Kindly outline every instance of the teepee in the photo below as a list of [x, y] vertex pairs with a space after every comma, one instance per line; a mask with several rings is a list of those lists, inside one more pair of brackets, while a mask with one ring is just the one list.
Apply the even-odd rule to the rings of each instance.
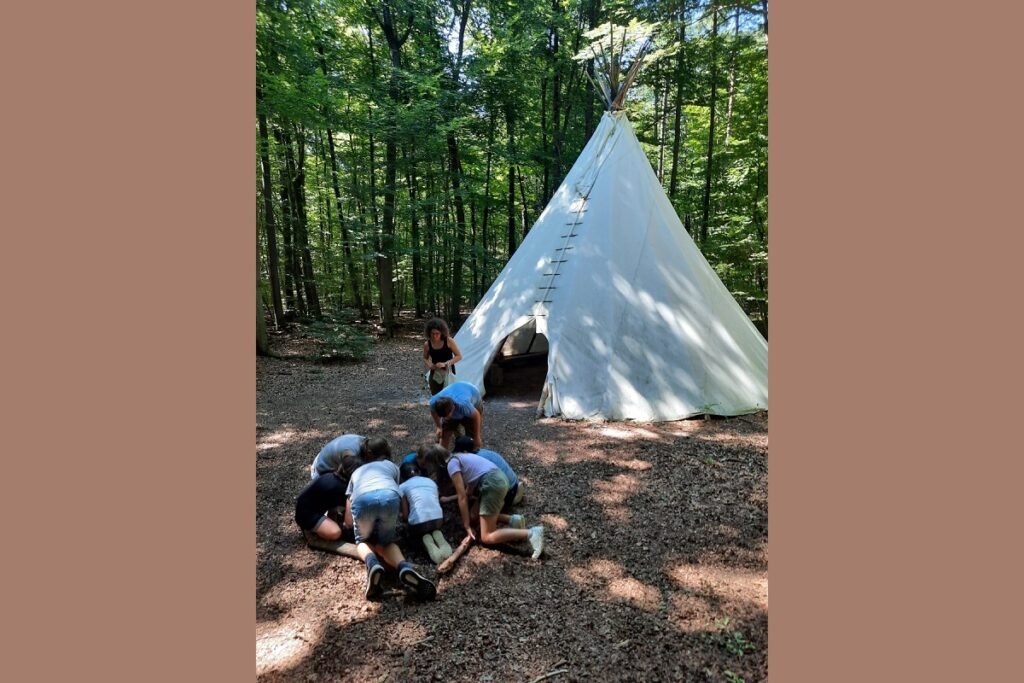
[[621, 108], [625, 94], [647, 49], [647, 42], [629, 70], [607, 69], [597, 85], [607, 108], [597, 129], [527, 236], [455, 336], [464, 358], [458, 366], [458, 380], [471, 382], [484, 391], [484, 375], [499, 352], [506, 356], [538, 336], [547, 351], [547, 369], [537, 413], [571, 419], [670, 421], [700, 414], [735, 415], [767, 409], [767, 343], [701, 254], [679, 220]]

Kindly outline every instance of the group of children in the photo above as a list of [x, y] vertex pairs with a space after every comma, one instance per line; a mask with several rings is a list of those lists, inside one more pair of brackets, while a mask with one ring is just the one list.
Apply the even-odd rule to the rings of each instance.
[[[456, 438], [451, 451], [440, 443], [425, 445], [403, 457], [400, 466], [393, 461], [391, 449], [386, 439], [350, 434], [339, 436], [323, 447], [310, 466], [311, 481], [299, 495], [294, 518], [312, 547], [337, 551], [349, 533], [355, 540], [355, 555], [365, 563], [367, 573], [365, 593], [368, 600], [382, 593], [381, 581], [386, 567], [396, 572], [402, 588], [422, 600], [434, 599], [437, 587], [404, 558], [400, 545], [400, 522], [404, 522], [404, 541], [422, 546], [433, 563], [439, 564], [452, 555], [453, 549], [443, 534], [444, 514], [442, 503], [456, 502], [460, 520], [467, 536], [485, 544], [528, 543], [534, 559], [540, 557], [544, 543], [544, 527], [540, 525], [527, 529], [523, 515], [510, 512], [524, 497], [524, 484], [498, 452], [478, 447], [479, 428], [474, 436], [463, 435]], [[444, 425], [450, 416], [438, 417], [432, 406], [435, 421]], [[479, 535], [474, 529], [473, 520], [479, 517]], [[439, 433], [449, 431], [439, 425]]]
[[[487, 544], [528, 542], [534, 559], [541, 557], [544, 543], [544, 528], [541, 524], [528, 529], [522, 514], [511, 514], [511, 509], [523, 500], [524, 485], [500, 453], [482, 448], [482, 396], [472, 383], [454, 381], [455, 363], [463, 358], [444, 321], [436, 318], [426, 322], [423, 358], [432, 397], [428, 405], [436, 430], [437, 443], [423, 446], [403, 458], [400, 466], [395, 464], [389, 444], [384, 438], [347, 434], [337, 437], [322, 448], [310, 466], [311, 482], [299, 493], [294, 517], [310, 546], [360, 558], [366, 564], [366, 598], [379, 597], [386, 565], [397, 572], [399, 582], [407, 591], [422, 599], [434, 599], [437, 587], [406, 560], [398, 544], [400, 522], [404, 522], [405, 542], [422, 546], [433, 563], [440, 564], [454, 553], [443, 533], [444, 515], [442, 503], [456, 502], [461, 523], [468, 538]], [[473, 519], [479, 518], [479, 535], [473, 531]], [[344, 539], [351, 535], [355, 541], [354, 549]], [[457, 437], [449, 452], [451, 437]]]

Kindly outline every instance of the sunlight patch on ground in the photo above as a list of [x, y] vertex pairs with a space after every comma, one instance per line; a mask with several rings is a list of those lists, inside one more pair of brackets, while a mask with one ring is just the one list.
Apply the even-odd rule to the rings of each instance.
[[627, 574], [624, 568], [618, 564], [608, 560], [596, 560], [586, 568], [571, 568], [568, 573], [571, 580], [587, 588], [589, 592], [598, 595], [606, 595], [610, 600], [623, 601], [635, 607], [648, 611], [656, 611], [660, 603], [660, 592], [654, 587], [647, 585]]
[[540, 518], [543, 523], [553, 529], [560, 531], [565, 531], [569, 526], [567, 521], [562, 517], [558, 515], [548, 514], [543, 514]]
[[285, 429], [265, 436], [257, 441], [257, 451], [265, 451], [280, 447], [294, 439], [298, 434], [295, 430]]
[[632, 520], [632, 512], [626, 504], [629, 497], [638, 491], [640, 486], [635, 476], [624, 474], [618, 474], [608, 480], [600, 480], [593, 483], [594, 494], [590, 497], [602, 506], [606, 515], [615, 522], [623, 524], [628, 523]]
[[637, 459], [626, 461], [617, 461], [615, 464], [620, 467], [636, 471], [642, 471], [650, 469], [652, 466], [650, 462]]
[[598, 430], [601, 435], [611, 438], [626, 440], [631, 440], [636, 437], [634, 431], [611, 427], [605, 427]]
[[593, 430], [602, 436], [615, 439], [622, 440], [631, 441], [639, 439], [647, 439], [657, 441], [661, 441], [663, 437], [658, 433], [642, 427], [625, 424], [617, 426], [595, 426]]
[[524, 408], [536, 408], [536, 402], [516, 401], [510, 401], [506, 404], [511, 408], [521, 409]]
[[594, 494], [591, 495], [592, 499], [604, 506], [615, 506], [624, 504], [627, 498], [639, 490], [639, 484], [635, 476], [626, 474], [618, 474], [607, 480], [598, 480], [593, 483]]
[[373, 418], [367, 422], [368, 430], [375, 430], [381, 428], [384, 424], [384, 420], [379, 418]]
[[552, 466], [558, 464], [560, 460], [558, 449], [551, 449], [549, 443], [541, 442], [534, 440], [527, 440], [520, 449], [520, 452], [530, 454], [532, 459], [538, 463], [545, 466]]
[[276, 626], [257, 636], [256, 647], [256, 657], [257, 675], [290, 667], [309, 655], [322, 636], [323, 626], [315, 627], [313, 633], [309, 633], [309, 626], [298, 620], [291, 620]]
[[692, 592], [717, 594], [720, 589], [728, 588], [728, 592], [738, 596], [742, 599], [764, 610], [768, 610], [768, 580], [764, 573], [727, 567], [687, 564], [673, 564], [667, 572], [668, 576], [678, 585]]
[[[340, 604], [305, 603], [297, 600], [297, 596], [318, 596], [323, 594], [325, 585], [333, 585], [337, 580], [340, 564], [325, 565], [320, 571], [310, 573], [307, 568], [304, 575], [295, 576], [296, 572], [291, 573], [295, 578], [279, 582], [270, 587], [258, 600], [258, 606], [273, 611], [282, 611], [288, 613], [291, 624], [295, 625], [293, 629], [303, 637], [316, 643], [318, 639], [309, 635], [310, 629], [316, 628], [318, 633], [323, 631], [322, 621], [329, 620], [342, 625], [375, 617], [381, 610], [383, 604], [367, 601], [359, 612], [354, 615]], [[342, 571], [356, 571], [362, 576], [365, 572], [363, 567], [345, 567]], [[343, 562], [351, 562], [355, 566], [356, 560], [327, 555]], [[263, 628], [258, 628], [257, 635], [262, 638]], [[282, 563], [283, 568], [288, 563]], [[317, 605], [315, 611], [312, 605]]]

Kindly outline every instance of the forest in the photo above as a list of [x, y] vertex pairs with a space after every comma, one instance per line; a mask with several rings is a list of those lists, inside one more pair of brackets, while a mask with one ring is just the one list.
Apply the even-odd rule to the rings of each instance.
[[[767, 334], [767, 2], [546, 0], [257, 0], [256, 75], [257, 319], [274, 329], [293, 323], [370, 321], [382, 335], [394, 335], [399, 314], [444, 316], [456, 330], [527, 234], [599, 122], [604, 106], [592, 85], [594, 60], [576, 59], [592, 28], [640, 20], [654, 26], [658, 57], [646, 63], [630, 89], [625, 108], [655, 172], [688, 232], [745, 312]], [[266, 350], [265, 327], [257, 332], [259, 350]]]

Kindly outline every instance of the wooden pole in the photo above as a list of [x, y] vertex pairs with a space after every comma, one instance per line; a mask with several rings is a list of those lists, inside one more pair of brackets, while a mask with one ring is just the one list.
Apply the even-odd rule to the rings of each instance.
[[451, 556], [438, 565], [437, 572], [439, 574], [444, 574], [451, 570], [459, 558], [467, 552], [473, 542], [473, 538], [467, 535]]

